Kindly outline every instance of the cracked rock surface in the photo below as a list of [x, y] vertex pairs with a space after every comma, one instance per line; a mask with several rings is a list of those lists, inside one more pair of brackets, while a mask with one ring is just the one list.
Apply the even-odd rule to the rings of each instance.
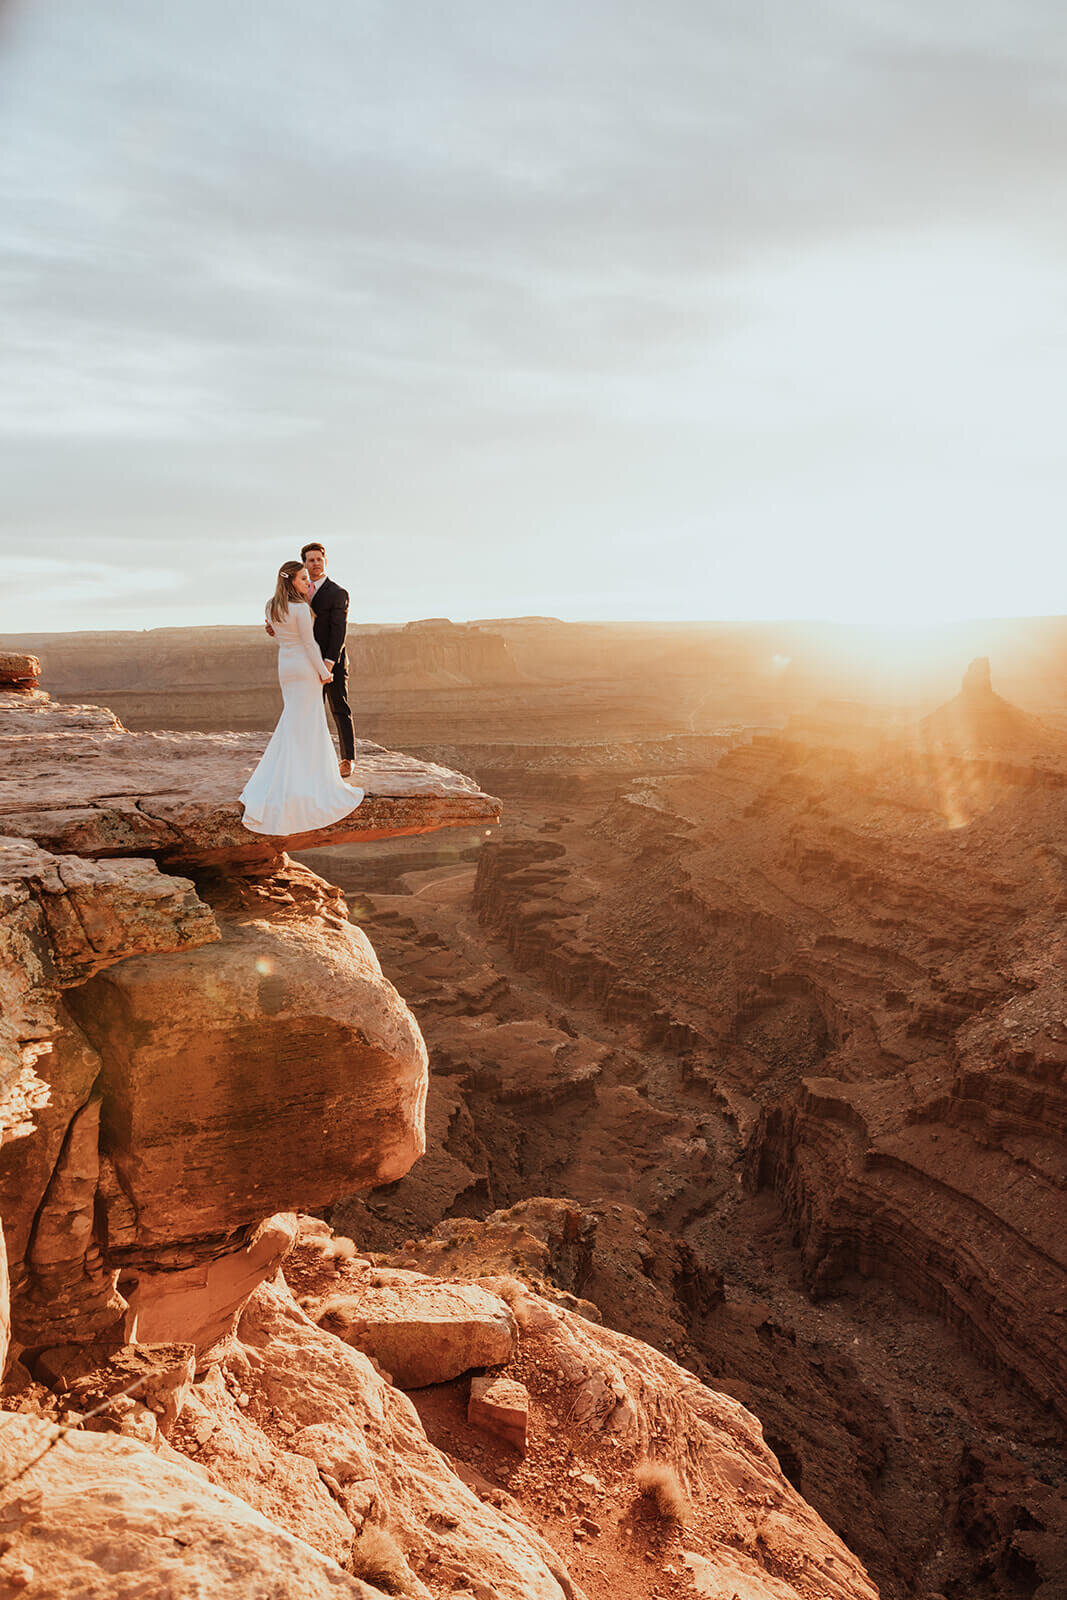
[[238, 797], [268, 741], [263, 733], [130, 733], [104, 708], [57, 704], [41, 691], [0, 694], [0, 834], [32, 839], [53, 852], [94, 858], [149, 854], [166, 863], [201, 865], [270, 860], [287, 848], [381, 839], [454, 827], [490, 826], [499, 820], [501, 805], [467, 777], [441, 766], [389, 751], [368, 741], [358, 741], [355, 777], [367, 794], [357, 811], [326, 828], [275, 841], [246, 831]]

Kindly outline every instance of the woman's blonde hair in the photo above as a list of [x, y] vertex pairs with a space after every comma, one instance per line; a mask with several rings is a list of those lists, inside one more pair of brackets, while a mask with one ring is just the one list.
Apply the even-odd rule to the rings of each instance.
[[290, 604], [307, 603], [295, 589], [294, 579], [303, 569], [303, 563], [299, 561], [288, 561], [281, 566], [278, 572], [275, 592], [269, 604], [270, 619], [275, 623], [286, 619]]

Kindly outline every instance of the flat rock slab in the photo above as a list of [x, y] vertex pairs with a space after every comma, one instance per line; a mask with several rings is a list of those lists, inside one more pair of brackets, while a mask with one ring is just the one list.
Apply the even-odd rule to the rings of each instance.
[[57, 704], [40, 691], [28, 694], [0, 693], [0, 833], [32, 839], [54, 853], [88, 856], [151, 855], [164, 862], [204, 864], [271, 859], [283, 850], [417, 834], [444, 828], [492, 825], [500, 819], [501, 802], [482, 793], [470, 777], [358, 740], [353, 781], [365, 790], [366, 799], [351, 815], [324, 829], [272, 839], [245, 830], [238, 797], [268, 741], [264, 733], [129, 732], [104, 708]]
[[496, 1434], [521, 1451], [526, 1450], [530, 1398], [527, 1388], [517, 1380], [501, 1376], [484, 1375], [472, 1377], [468, 1405], [468, 1422]]
[[473, 1285], [414, 1280], [361, 1289], [360, 1294], [331, 1296], [318, 1313], [319, 1326], [372, 1357], [400, 1389], [415, 1388], [446, 1382], [473, 1368], [501, 1365], [513, 1356], [518, 1330], [510, 1309], [501, 1299]]

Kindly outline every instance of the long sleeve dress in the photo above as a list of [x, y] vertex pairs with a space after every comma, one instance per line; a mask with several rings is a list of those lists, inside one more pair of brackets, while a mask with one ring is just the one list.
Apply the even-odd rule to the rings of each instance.
[[365, 792], [347, 783], [339, 775], [337, 759], [327, 725], [321, 680], [329, 675], [314, 639], [312, 612], [306, 603], [293, 603], [283, 621], [271, 621], [278, 647], [278, 675], [283, 697], [283, 712], [261, 759], [239, 798], [245, 807], [243, 825], [252, 832], [273, 836], [304, 833], [328, 826], [358, 808]]

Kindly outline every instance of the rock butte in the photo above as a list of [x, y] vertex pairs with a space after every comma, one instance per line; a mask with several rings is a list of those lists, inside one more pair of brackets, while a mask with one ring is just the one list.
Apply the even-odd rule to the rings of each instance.
[[[283, 846], [389, 836], [495, 822], [500, 806], [456, 773], [364, 746], [359, 759], [373, 794], [358, 820], [301, 840], [247, 841], [233, 799], [262, 739], [129, 734], [100, 708], [54, 707], [35, 686], [36, 664], [6, 659], [0, 705], [0, 975], [3, 991], [0, 1205], [12, 1263], [0, 1338], [13, 1337], [0, 1421], [0, 1593], [44, 1597], [216, 1594], [298, 1600], [324, 1595], [574, 1600], [690, 1593], [686, 1559], [727, 1575], [748, 1600], [876, 1600], [862, 1566], [784, 1478], [755, 1418], [658, 1353], [498, 1275], [475, 1282], [374, 1267], [320, 1221], [291, 1214], [403, 1176], [423, 1151], [427, 1060], [421, 1032], [335, 888], [286, 858]], [[406, 1394], [327, 1325], [336, 1307], [349, 1330], [362, 1303], [396, 1345], [399, 1328], [442, 1346], [448, 1375], [464, 1360], [497, 1363], [508, 1394], [529, 1393], [528, 1452], [510, 1479], [490, 1435], [467, 1427], [468, 1375]], [[688, 1511], [685, 1530], [643, 1526], [633, 1469], [652, 1453], [682, 1478]], [[576, 1093], [599, 1068], [595, 1052], [575, 1070]], [[598, 1555], [575, 1552], [596, 1528]], [[415, 1378], [435, 1378], [422, 1350]]]

